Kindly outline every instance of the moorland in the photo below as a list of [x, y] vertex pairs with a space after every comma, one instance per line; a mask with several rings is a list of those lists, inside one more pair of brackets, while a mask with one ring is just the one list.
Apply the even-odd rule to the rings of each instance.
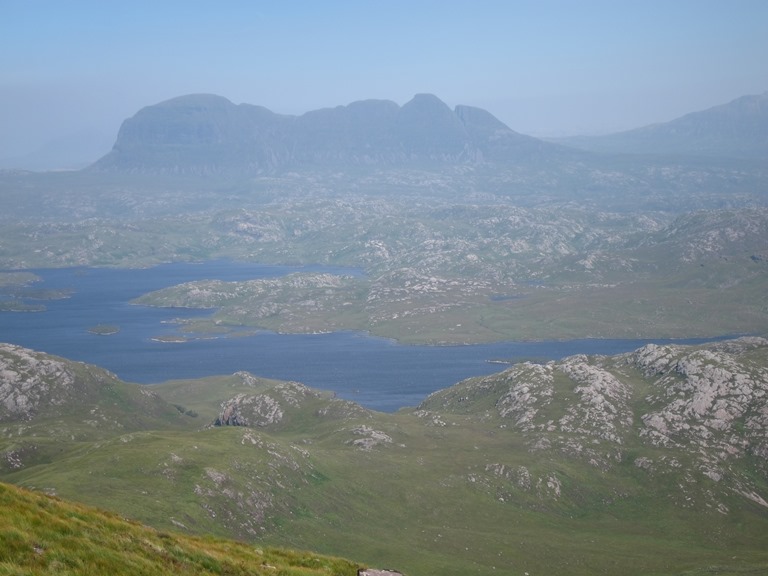
[[149, 388], [123, 382], [102, 369], [3, 344], [0, 377], [0, 479], [112, 510], [164, 530], [232, 537], [265, 545], [295, 547], [420, 574], [518, 573], [755, 574], [766, 571], [768, 504], [767, 450], [768, 316], [768, 94], [747, 97], [661, 125], [599, 139], [547, 142], [516, 133], [483, 110], [460, 106], [452, 110], [432, 95], [418, 95], [406, 105], [371, 100], [290, 117], [209, 95], [186, 96], [144, 108], [123, 124], [112, 151], [84, 171], [0, 172], [0, 282], [3, 310], [25, 310], [14, 294], [35, 285], [31, 268], [86, 266], [144, 267], [164, 262], [222, 259], [281, 264], [331, 264], [359, 268], [361, 275], [299, 273], [280, 278], [226, 282], [213, 279], [174, 286], [139, 297], [142, 305], [211, 309], [182, 328], [188, 334], [236, 333], [244, 327], [290, 332], [360, 330], [412, 344], [446, 344], [507, 340], [748, 335], [698, 347], [652, 345], [620, 356], [575, 356], [556, 362], [523, 362], [495, 375], [466, 380], [395, 414], [380, 414], [297, 383], [272, 382], [244, 372], [204, 380], [172, 381]]

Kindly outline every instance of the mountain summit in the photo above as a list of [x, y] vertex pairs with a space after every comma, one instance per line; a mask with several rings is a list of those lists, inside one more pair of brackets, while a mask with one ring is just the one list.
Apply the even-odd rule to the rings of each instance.
[[463, 106], [452, 110], [433, 94], [419, 94], [402, 106], [387, 100], [369, 100], [308, 112], [300, 116], [279, 115], [263, 107], [246, 104], [236, 105], [219, 95], [185, 95], [145, 108], [123, 123], [112, 151], [92, 166], [94, 170], [146, 173], [219, 174], [235, 173], [254, 174], [318, 167], [344, 168], [365, 166], [392, 167], [438, 166], [445, 163], [514, 162], [551, 158], [569, 154], [568, 149], [515, 132], [484, 110]]

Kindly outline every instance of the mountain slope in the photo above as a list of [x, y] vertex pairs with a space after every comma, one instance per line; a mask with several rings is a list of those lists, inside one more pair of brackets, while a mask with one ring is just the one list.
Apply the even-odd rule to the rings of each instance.
[[110, 372], [95, 366], [71, 361], [9, 344], [0, 344], [0, 434], [4, 439], [0, 457], [0, 474], [49, 462], [53, 458], [60, 458], [81, 446], [120, 434], [156, 429], [173, 430], [194, 429], [198, 423], [193, 413], [183, 414], [184, 410], [170, 404], [148, 388], [123, 382]]
[[157, 428], [175, 429], [188, 427], [189, 415], [185, 415], [146, 387], [124, 383], [109, 371], [90, 365], [71, 361], [9, 344], [0, 344], [0, 421], [17, 424], [28, 430], [39, 429], [50, 433], [59, 424], [63, 427], [57, 431], [73, 438], [83, 438]]
[[130, 575], [229, 575], [255, 576], [278, 573], [298, 576], [355, 575], [359, 566], [346, 560], [287, 550], [258, 548], [242, 543], [163, 532], [126, 520], [113, 514], [0, 483], [0, 543], [0, 574], [60, 574], [81, 575], [93, 574]]
[[432, 94], [419, 94], [401, 107], [390, 101], [370, 100], [309, 112], [301, 116], [278, 115], [262, 107], [243, 104], [237, 106], [220, 96], [208, 95], [183, 96], [144, 108], [123, 123], [112, 151], [91, 167], [96, 171], [178, 174], [255, 174], [314, 168], [403, 167], [438, 166], [448, 163], [474, 163], [485, 160], [512, 163], [533, 158], [545, 160], [578, 156], [577, 152], [516, 133], [483, 110], [459, 107], [454, 111]]
[[[4, 480], [109, 508], [162, 529], [233, 536], [265, 544], [315, 550], [381, 565], [397, 565], [407, 573], [427, 575], [516, 573], [729, 574], [760, 573], [768, 568], [768, 339], [748, 338], [698, 346], [649, 346], [615, 357], [574, 356], [557, 362], [516, 364], [498, 374], [468, 380], [432, 395], [416, 409], [393, 414], [373, 413], [294, 383], [274, 382], [243, 373], [226, 377], [168, 383], [152, 388], [162, 397], [198, 412], [195, 429], [159, 429], [121, 433], [89, 443], [79, 441], [44, 462], [19, 460], [18, 466], [1, 471]], [[0, 422], [0, 456], [18, 440], [37, 441], [11, 422]]]
[[744, 96], [728, 103], [697, 112], [691, 113], [666, 123], [656, 124], [624, 132], [602, 136], [565, 138], [557, 140], [558, 142], [594, 152], [617, 154], [638, 154], [702, 156], [715, 156], [754, 159], [768, 159], [768, 92], [758, 95]]

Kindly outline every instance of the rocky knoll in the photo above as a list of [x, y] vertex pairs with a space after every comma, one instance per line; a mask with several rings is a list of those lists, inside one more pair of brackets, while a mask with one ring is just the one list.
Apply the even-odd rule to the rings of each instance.
[[30, 420], [42, 409], [46, 410], [63, 404], [76, 396], [76, 379], [70, 363], [11, 344], [1, 344], [0, 349], [0, 411], [0, 420], [18, 419], [23, 420]]
[[[736, 493], [768, 509], [768, 339], [747, 337], [698, 347], [650, 344], [632, 353], [611, 357], [576, 356], [543, 364], [524, 362], [496, 375], [472, 379], [430, 396], [420, 407], [421, 416], [450, 413], [467, 415], [522, 434], [529, 452], [555, 454], [582, 461], [605, 472], [618, 472], [628, 464], [642, 470], [651, 478], [682, 478], [675, 489], [682, 492], [677, 501], [689, 506], [697, 502], [727, 513], [727, 500]], [[498, 472], [498, 463], [488, 466]], [[522, 478], [529, 473], [514, 472]]]
[[312, 111], [300, 116], [276, 114], [265, 108], [246, 104], [236, 105], [223, 97], [212, 95], [191, 95], [178, 97], [143, 109], [123, 123], [112, 151], [92, 166], [91, 170], [158, 174], [259, 174], [310, 168], [419, 166], [492, 161], [514, 162], [580, 156], [578, 152], [516, 133], [486, 111], [461, 105], [452, 110], [438, 98], [429, 94], [418, 94], [402, 107], [388, 100], [368, 100], [337, 107]]
[[6, 440], [0, 448], [0, 471], [6, 469], [15, 470], [45, 460], [50, 449], [58, 453], [61, 445], [71, 441], [93, 440], [124, 432], [158, 428], [173, 429], [185, 426], [190, 418], [146, 387], [124, 383], [108, 371], [95, 366], [71, 361], [10, 344], [0, 344], [0, 439]]
[[315, 390], [296, 382], [284, 382], [275, 385], [266, 390], [252, 393], [239, 393], [221, 403], [221, 410], [214, 422], [213, 426], [239, 426], [278, 429], [284, 429], [297, 421], [321, 419], [339, 421], [354, 417], [365, 417], [369, 415], [368, 411], [354, 403], [336, 398], [329, 394]]

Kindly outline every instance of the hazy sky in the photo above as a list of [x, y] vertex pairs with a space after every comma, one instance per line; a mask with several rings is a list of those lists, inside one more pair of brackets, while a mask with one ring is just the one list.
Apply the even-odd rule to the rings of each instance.
[[100, 131], [113, 140], [122, 121], [144, 106], [187, 93], [216, 93], [238, 103], [260, 104], [278, 113], [294, 114], [368, 98], [390, 99], [402, 105], [416, 93], [432, 92], [450, 105], [467, 104], [485, 108], [517, 131], [535, 135], [559, 135], [609, 132], [667, 120], [745, 95], [768, 92], [768, 0], [534, 0], [473, 1], [367, 0], [263, 1], [151, 0], [0, 0], [0, 157], [20, 155], [48, 142], [81, 131]]

